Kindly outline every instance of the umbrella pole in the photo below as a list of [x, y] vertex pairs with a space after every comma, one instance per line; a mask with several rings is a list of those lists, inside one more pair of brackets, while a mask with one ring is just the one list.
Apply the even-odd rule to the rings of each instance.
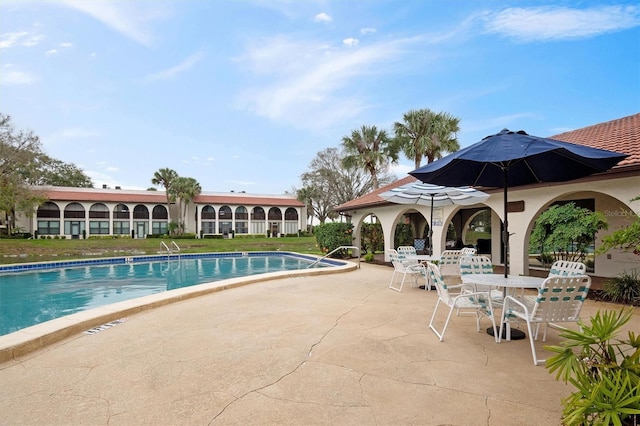
[[508, 259], [509, 249], [509, 242], [508, 219], [508, 168], [503, 166], [503, 176], [504, 182], [503, 186], [504, 194], [504, 219], [503, 242], [503, 247], [504, 269], [504, 277], [507, 278], [509, 265]]
[[429, 253], [428, 253], [430, 256], [433, 255], [433, 245], [432, 241], [433, 229], [433, 213], [434, 205], [433, 207], [434, 198], [434, 194], [431, 194], [431, 211], [429, 227]]

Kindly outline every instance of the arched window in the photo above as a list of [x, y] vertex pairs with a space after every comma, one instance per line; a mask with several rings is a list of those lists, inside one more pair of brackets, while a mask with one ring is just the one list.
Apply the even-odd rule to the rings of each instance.
[[54, 202], [45, 202], [37, 209], [37, 230], [39, 235], [60, 235], [60, 209]]
[[236, 220], [248, 220], [248, 212], [245, 206], [240, 206], [236, 208], [235, 215]]
[[201, 215], [203, 221], [204, 220], [215, 220], [216, 218], [216, 214], [215, 210], [212, 206], [208, 205], [207, 205], [203, 207]]
[[100, 218], [104, 219], [105, 218], [109, 219], [109, 211], [106, 205], [105, 205], [101, 203], [96, 203], [91, 206], [89, 212], [89, 218]]
[[136, 219], [149, 219], [149, 212], [146, 206], [142, 205], [136, 205], [134, 208], [133, 214], [133, 218]]
[[70, 203], [65, 207], [64, 212], [64, 218], [74, 219], [75, 218], [80, 218], [84, 219], [85, 217], [85, 210], [83, 206], [81, 204], [77, 203]]
[[230, 207], [225, 205], [226, 206], [222, 206], [219, 210], [219, 219], [222, 220], [231, 220], [232, 218], [232, 211]]
[[157, 220], [166, 220], [168, 219], [168, 215], [166, 207], [162, 205], [157, 205], [153, 208], [152, 215], [152, 219]]
[[254, 207], [251, 216], [252, 221], [263, 220], [266, 218], [264, 209], [261, 207]]
[[130, 212], [128, 206], [123, 204], [119, 204], [114, 207], [113, 216], [114, 219], [113, 224], [113, 234], [120, 235], [126, 235], [130, 234]]
[[222, 206], [219, 210], [219, 233], [226, 235], [230, 234], [233, 229], [232, 216], [232, 209], [228, 206]]
[[203, 235], [216, 234], [216, 228], [215, 224], [216, 214], [215, 210], [211, 205], [207, 205], [203, 207], [201, 214], [202, 221], [201, 226], [201, 231]]
[[37, 218], [60, 218], [60, 210], [56, 203], [50, 202], [45, 202], [38, 208], [37, 213]]
[[127, 206], [123, 204], [119, 204], [115, 206], [114, 211], [114, 219], [129, 219], [130, 217], [130, 212], [128, 206]]
[[277, 207], [273, 207], [269, 209], [268, 215], [268, 219], [271, 220], [282, 220], [282, 214], [281, 210]]
[[297, 209], [289, 207], [291, 208], [287, 208], [285, 212], [285, 220], [298, 220], [298, 214]]
[[235, 233], [240, 234], [248, 234], [248, 210], [243, 206], [238, 206], [235, 211]]

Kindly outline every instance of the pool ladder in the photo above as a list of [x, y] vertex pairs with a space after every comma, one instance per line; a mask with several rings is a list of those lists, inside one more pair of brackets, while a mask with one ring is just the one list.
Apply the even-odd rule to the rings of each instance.
[[323, 260], [336, 252], [340, 250], [347, 249], [352, 249], [357, 255], [358, 261], [357, 266], [359, 270], [360, 266], [360, 248], [356, 246], [341, 246], [328, 253], [323, 257], [317, 260], [311, 264], [306, 267], [310, 268], [319, 263]]
[[176, 249], [175, 250], [178, 254], [178, 259], [180, 259], [180, 253], [181, 249], [180, 248], [175, 242], [176, 241], [171, 241], [171, 246], [169, 246], [163, 241], [161, 241], [161, 247], [162, 247], [167, 251], [168, 259], [168, 261], [170, 257], [174, 252], [174, 248]]

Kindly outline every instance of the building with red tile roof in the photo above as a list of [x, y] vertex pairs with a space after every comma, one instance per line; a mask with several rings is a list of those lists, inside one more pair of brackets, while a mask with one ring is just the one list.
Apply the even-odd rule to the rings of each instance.
[[[179, 207], [173, 202], [168, 211], [165, 191], [134, 190], [102, 188], [76, 188], [44, 186], [35, 188], [47, 201], [37, 208], [32, 218], [18, 217], [17, 226], [39, 236], [56, 236], [66, 238], [82, 238], [105, 235], [129, 235], [135, 238], [143, 238], [150, 234], [167, 234], [169, 223], [182, 221]], [[307, 217], [306, 206], [292, 195], [261, 195], [242, 193], [224, 193], [202, 192], [188, 205], [183, 231], [201, 236], [218, 235], [227, 236], [237, 234], [296, 234], [301, 230], [305, 230]]]
[[[552, 136], [552, 139], [628, 154], [627, 158], [608, 171], [569, 182], [545, 183], [509, 188], [510, 211], [509, 216], [509, 230], [514, 233], [510, 241], [510, 265], [512, 273], [528, 273], [533, 264], [529, 255], [529, 237], [537, 217], [552, 204], [574, 201], [604, 214], [609, 224], [609, 231], [601, 231], [596, 238], [596, 246], [605, 234], [625, 227], [634, 219], [640, 210], [640, 201], [630, 201], [640, 195], [640, 113]], [[410, 223], [415, 238], [420, 239], [427, 235], [429, 207], [425, 206], [394, 204], [383, 199], [378, 195], [392, 188], [416, 181], [412, 176], [407, 176], [359, 198], [340, 205], [336, 209], [340, 214], [349, 218], [354, 224], [354, 244], [360, 244], [360, 224], [372, 215], [382, 224], [385, 248], [397, 247], [395, 236], [396, 225], [400, 223]], [[447, 247], [447, 235], [453, 228], [457, 237], [463, 240], [476, 215], [483, 210], [491, 210], [491, 229], [501, 229], [502, 188], [476, 188], [492, 194], [483, 205], [469, 207], [451, 206], [437, 209], [440, 216], [433, 224], [434, 251], [438, 253]], [[626, 268], [637, 267], [638, 258], [632, 254], [613, 250], [604, 255], [594, 256], [592, 272], [600, 276], [614, 276]], [[502, 264], [500, 232], [491, 232], [491, 253], [497, 253], [492, 258], [494, 265]]]

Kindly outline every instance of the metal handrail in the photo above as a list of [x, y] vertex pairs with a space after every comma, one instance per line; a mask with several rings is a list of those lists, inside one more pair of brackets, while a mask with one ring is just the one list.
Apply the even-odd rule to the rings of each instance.
[[353, 249], [357, 250], [358, 264], [358, 270], [360, 267], [360, 248], [356, 246], [340, 246], [328, 253], [326, 255], [307, 266], [307, 268], [309, 268], [315, 265], [336, 252], [339, 250], [346, 249]]
[[175, 241], [171, 241], [171, 247], [167, 245], [164, 241], [161, 241], [161, 246], [166, 250], [168, 255], [168, 259], [170, 259], [171, 254], [175, 253], [174, 252], [173, 247], [175, 247], [178, 254], [179, 260], [180, 258], [180, 253], [181, 249], [180, 248]]
[[168, 254], [171, 254], [171, 250], [164, 241], [161, 241], [161, 246], [164, 247]]

